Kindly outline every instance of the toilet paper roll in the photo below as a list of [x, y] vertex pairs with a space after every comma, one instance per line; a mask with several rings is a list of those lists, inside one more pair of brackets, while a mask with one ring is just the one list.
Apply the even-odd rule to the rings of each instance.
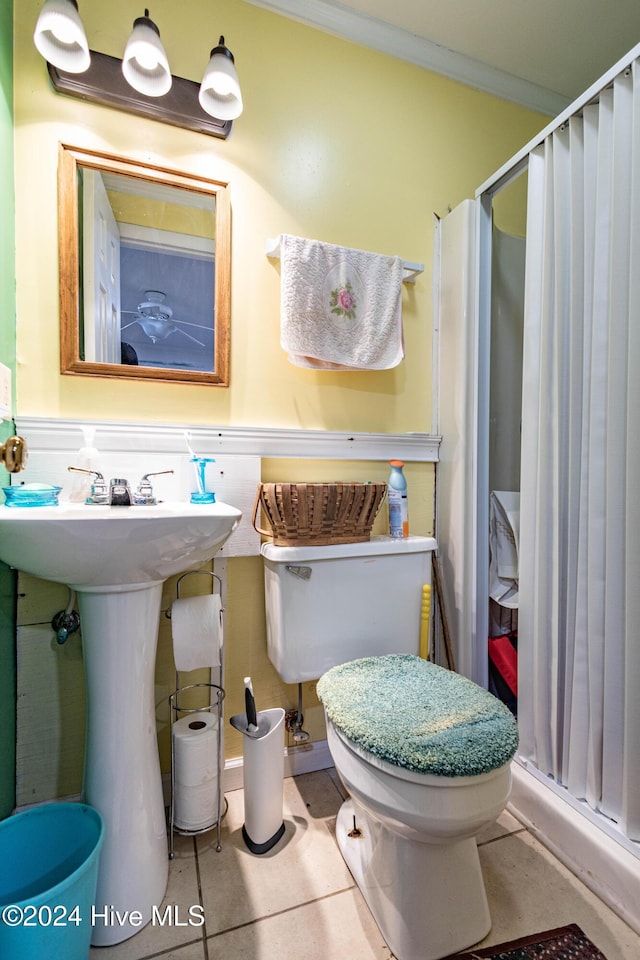
[[202, 667], [215, 667], [220, 665], [220, 655], [222, 640], [222, 616], [221, 599], [219, 593], [176, 600], [172, 605], [171, 614], [174, 658], [177, 671], [188, 671]]
[[180, 830], [199, 830], [215, 823], [218, 818], [218, 792], [220, 788], [218, 768], [218, 719], [216, 715], [206, 712], [192, 714], [179, 719], [172, 727], [174, 776], [174, 824]]

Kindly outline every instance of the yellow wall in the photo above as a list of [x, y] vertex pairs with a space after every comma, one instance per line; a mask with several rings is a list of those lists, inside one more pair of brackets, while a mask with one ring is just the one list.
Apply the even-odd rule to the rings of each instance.
[[[211, 48], [222, 31], [233, 51], [243, 87], [245, 110], [226, 142], [57, 95], [50, 86], [45, 65], [32, 43], [32, 32], [42, 0], [22, 0], [16, 5], [15, 76], [17, 251], [17, 400], [19, 413], [196, 423], [263, 425], [391, 432], [430, 431], [430, 351], [432, 215], [457, 204], [542, 127], [545, 118], [431, 73], [236, 0], [182, 0], [156, 0], [152, 14], [160, 28], [174, 74], [199, 81]], [[230, 182], [232, 207], [232, 301], [231, 388], [123, 382], [115, 391], [113, 381], [59, 375], [56, 174], [58, 141], [155, 162]], [[392, 371], [338, 374], [294, 369], [279, 346], [279, 269], [264, 253], [265, 239], [285, 231], [425, 262], [425, 274], [404, 292], [405, 362]], [[81, 11], [91, 47], [120, 57], [138, 7], [132, 0], [112, 0], [107, 15], [102, 4], [84, 3]]]
[[[42, 0], [22, 0], [15, 4], [15, 104], [17, 288], [17, 408], [18, 414], [192, 424], [241, 425], [398, 433], [431, 430], [431, 325], [433, 212], [442, 216], [466, 197], [546, 124], [544, 117], [397, 60], [286, 19], [238, 0], [156, 0], [151, 13], [161, 30], [174, 74], [198, 81], [221, 32], [235, 54], [246, 109], [226, 142], [57, 95], [49, 84], [46, 68], [31, 39]], [[107, 380], [59, 375], [57, 211], [57, 151], [59, 142], [122, 155], [231, 183], [232, 222], [231, 380], [229, 389], [187, 384]], [[290, 366], [279, 344], [279, 264], [265, 257], [265, 239], [282, 233], [292, 233], [426, 263], [424, 274], [402, 291], [406, 360], [391, 371], [335, 374]], [[242, 710], [242, 676], [252, 674], [260, 707], [296, 706], [297, 690], [282, 684], [267, 660], [260, 558], [228, 561], [226, 715]], [[110, 4], [80, 3], [90, 47], [120, 57], [139, 6], [131, 0], [111, 0]], [[264, 480], [386, 479], [388, 465], [264, 461]], [[58, 747], [27, 728], [24, 736], [44, 753], [71, 752], [66, 781], [30, 784], [36, 761], [25, 772], [21, 802], [72, 791], [80, 770], [81, 734], [73, 724]], [[433, 532], [433, 466], [408, 465], [412, 532]], [[64, 695], [63, 660], [53, 655], [37, 681], [24, 672], [18, 678], [26, 698], [58, 684], [53, 710], [62, 710]], [[43, 585], [34, 581], [28, 624], [40, 624], [39, 641], [52, 651]], [[169, 626], [162, 620], [157, 677], [158, 700], [172, 685]], [[312, 684], [305, 685], [305, 724], [317, 738], [324, 731]], [[238, 756], [241, 746], [229, 732], [226, 756]], [[72, 645], [64, 655], [75, 664]]]
[[528, 174], [526, 170], [493, 197], [493, 223], [499, 229], [513, 236], [526, 237], [526, 225]]

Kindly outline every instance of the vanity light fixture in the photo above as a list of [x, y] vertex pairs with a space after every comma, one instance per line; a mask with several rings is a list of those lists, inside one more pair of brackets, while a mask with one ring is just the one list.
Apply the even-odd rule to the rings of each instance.
[[205, 71], [199, 93], [199, 103], [208, 114], [227, 120], [234, 120], [242, 113], [243, 105], [239, 81], [231, 51], [225, 45], [224, 37], [220, 36], [219, 43], [211, 52], [210, 59]]
[[163, 96], [170, 91], [172, 80], [167, 57], [160, 38], [160, 33], [155, 23], [149, 17], [149, 10], [145, 9], [145, 15], [136, 19], [123, 56], [122, 69], [125, 79], [137, 91], [148, 96], [155, 97]]
[[201, 84], [172, 75], [158, 28], [145, 8], [144, 15], [135, 20], [122, 60], [89, 49], [76, 0], [45, 0], [34, 33], [34, 44], [46, 61], [53, 86], [58, 92], [224, 139], [228, 137], [234, 120], [243, 112], [242, 96], [233, 56], [221, 36], [218, 45], [213, 49]]
[[57, 67], [70, 73], [82, 73], [90, 67], [90, 54], [84, 28], [78, 12], [77, 0], [46, 0], [38, 19], [34, 34], [34, 42], [37, 49], [45, 59]]

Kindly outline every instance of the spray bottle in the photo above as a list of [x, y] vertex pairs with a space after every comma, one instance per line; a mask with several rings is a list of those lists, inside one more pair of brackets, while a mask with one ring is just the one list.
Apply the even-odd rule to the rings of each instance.
[[391, 472], [388, 482], [389, 528], [390, 536], [396, 538], [408, 537], [409, 533], [408, 524], [408, 506], [407, 483], [403, 471], [404, 462], [397, 460], [390, 460]]

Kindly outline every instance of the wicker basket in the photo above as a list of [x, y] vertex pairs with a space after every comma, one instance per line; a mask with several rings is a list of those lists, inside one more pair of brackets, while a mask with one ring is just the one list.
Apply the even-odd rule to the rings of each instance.
[[[273, 539], [274, 544], [279, 546], [322, 545], [359, 542], [369, 540], [372, 526], [386, 492], [386, 483], [337, 482], [333, 483], [261, 483], [258, 488], [253, 516], [253, 525], [257, 532]], [[272, 529], [267, 531], [258, 526], [257, 518], [260, 505]]]

